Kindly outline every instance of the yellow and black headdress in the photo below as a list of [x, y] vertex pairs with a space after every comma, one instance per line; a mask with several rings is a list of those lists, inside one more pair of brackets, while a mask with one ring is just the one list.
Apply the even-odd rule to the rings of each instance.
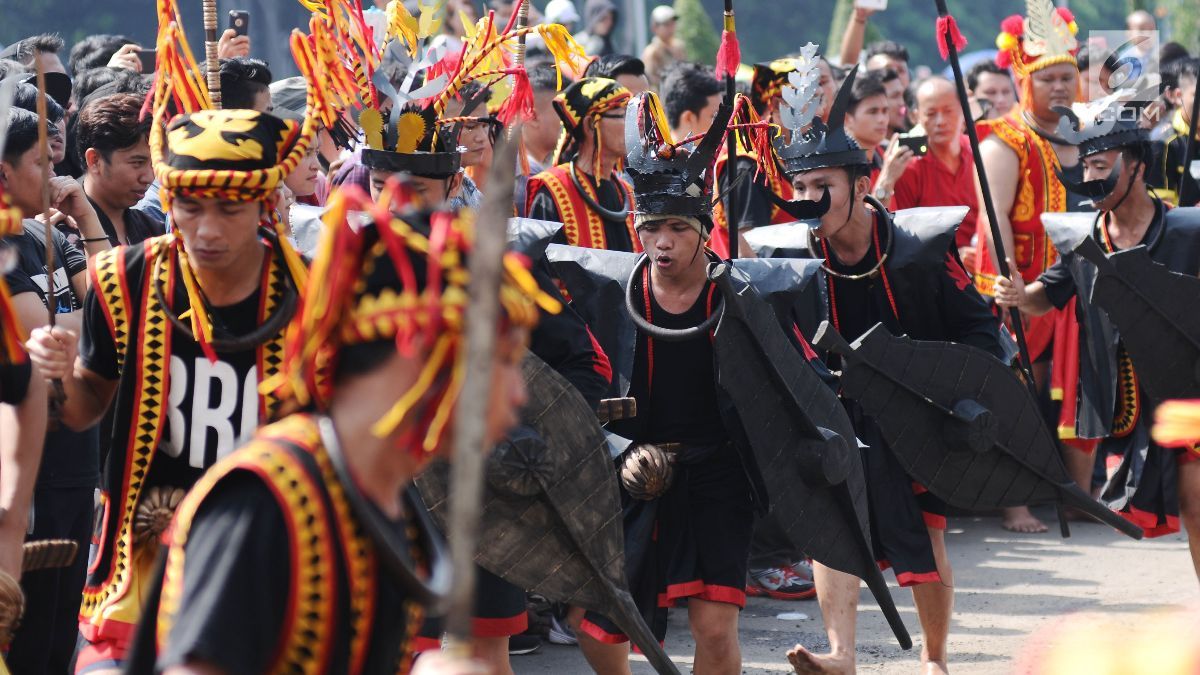
[[756, 112], [760, 115], [766, 114], [769, 110], [771, 101], [781, 95], [791, 73], [796, 71], [804, 64], [803, 59], [794, 57], [784, 57], [768, 62], [754, 64], [751, 82], [751, 92], [750, 97]]
[[[578, 152], [585, 124], [590, 124], [597, 134], [596, 145], [600, 146], [599, 123], [601, 116], [618, 112], [622, 116], [631, 97], [631, 92], [615, 81], [607, 78], [587, 77], [576, 81], [554, 97], [552, 103], [564, 126], [551, 163], [556, 165], [573, 159]], [[600, 153], [595, 153], [597, 167], [595, 173], [599, 173]]]
[[[585, 62], [585, 53], [561, 24], [546, 24], [514, 30], [512, 22], [498, 30], [491, 12], [468, 30], [461, 50], [452, 54], [425, 44], [442, 23], [445, 2], [419, 3], [419, 18], [412, 16], [399, 0], [388, 3], [389, 37], [396, 39], [396, 46], [405, 49], [412, 62], [404, 84], [395, 88], [378, 78], [374, 82], [376, 106], [367, 106], [360, 117], [367, 147], [363, 150], [363, 163], [371, 168], [437, 178], [450, 176], [459, 170], [458, 129], [489, 96], [496, 103], [495, 116], [504, 125], [518, 117], [530, 117], [533, 107], [533, 93], [523, 68], [514, 68], [512, 57], [520, 36], [537, 32], [558, 64], [578, 68]], [[484, 92], [479, 98], [461, 96], [466, 85], [479, 82]], [[464, 98], [464, 110], [453, 117], [445, 116], [449, 102]], [[380, 94], [393, 100], [393, 112], [386, 114], [379, 109]]]
[[[396, 215], [386, 206], [410, 203], [400, 182], [393, 178], [378, 201], [373, 203], [354, 186], [335, 193], [324, 220], [326, 225], [298, 311], [286, 334], [284, 364], [278, 378], [263, 385], [276, 391], [287, 411], [305, 408], [327, 410], [341, 357], [357, 346], [391, 341], [401, 354], [412, 355], [418, 341], [429, 351], [418, 381], [372, 429], [378, 437], [388, 436], [403, 424], [412, 423], [410, 446], [419, 457], [437, 449], [463, 383], [466, 351], [463, 328], [467, 303], [467, 260], [473, 241], [474, 215], [469, 210]], [[537, 323], [539, 309], [554, 313], [561, 311], [558, 302], [540, 290], [523, 257], [510, 253], [504, 258], [504, 277], [500, 292], [502, 311], [510, 325], [531, 327]], [[417, 402], [433, 400], [421, 419], [413, 418]], [[346, 218], [351, 211], [362, 211], [371, 216], [366, 224]]]
[[[308, 82], [308, 106], [303, 124], [251, 110], [216, 110], [183, 31], [175, 0], [158, 0], [159, 29], [150, 144], [164, 209], [169, 210], [172, 199], [182, 196], [239, 201], [256, 201], [264, 203], [262, 224], [275, 233], [278, 247], [297, 286], [303, 287], [307, 269], [284, 235], [284, 225], [275, 210], [276, 189], [308, 153], [320, 124], [335, 126], [340, 110], [351, 104], [357, 94], [358, 76], [378, 59], [359, 9], [347, 0], [331, 0], [319, 5], [310, 22], [310, 35], [295, 30], [290, 37], [291, 50], [301, 72]], [[210, 359], [215, 359], [211, 321], [203, 305], [198, 282], [188, 262], [179, 229], [170, 254], [178, 256], [189, 299], [191, 330]]]

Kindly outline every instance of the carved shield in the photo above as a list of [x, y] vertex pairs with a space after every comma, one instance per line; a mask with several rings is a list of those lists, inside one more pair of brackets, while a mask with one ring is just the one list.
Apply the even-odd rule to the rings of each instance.
[[[522, 424], [529, 428], [503, 443], [488, 457], [481, 534], [476, 561], [484, 568], [515, 585], [553, 600], [592, 610], [609, 617], [631, 638], [659, 673], [679, 673], [642, 619], [629, 593], [625, 570], [622, 516], [617, 480], [605, 437], [593, 411], [569, 383], [538, 358], [528, 354], [522, 366], [530, 398], [522, 413]], [[442, 463], [432, 466], [416, 480], [422, 495], [434, 517], [444, 524], [448, 508], [448, 465]]]
[[1142, 530], [1092, 499], [1075, 485], [1062, 462], [1054, 437], [1044, 423], [1036, 400], [1011, 369], [982, 350], [959, 344], [913, 340], [892, 335], [879, 323], [850, 346], [828, 323], [819, 331], [815, 341], [844, 358], [842, 380], [843, 396], [856, 400], [878, 425], [890, 448], [908, 473], [949, 505], [968, 510], [984, 510], [1029, 504], [1062, 503], [1079, 509], [1092, 517], [1138, 539]]
[[[793, 543], [808, 555], [831, 568], [862, 578], [871, 590], [903, 648], [910, 648], [912, 644], [875, 560], [871, 543], [865, 482], [854, 429], [834, 391], [822, 380], [785, 336], [775, 314], [740, 271], [722, 263], [709, 272], [724, 297], [724, 311], [714, 335], [719, 384], [731, 397], [742, 423], [774, 514]], [[793, 262], [764, 260], [760, 263]]]

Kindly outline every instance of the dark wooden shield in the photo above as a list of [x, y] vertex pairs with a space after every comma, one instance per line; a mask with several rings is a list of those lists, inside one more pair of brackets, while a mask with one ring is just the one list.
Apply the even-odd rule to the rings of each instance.
[[[484, 568], [515, 585], [557, 601], [595, 611], [610, 618], [631, 638], [659, 673], [679, 673], [642, 619], [629, 593], [625, 572], [622, 514], [617, 480], [605, 437], [594, 412], [570, 384], [538, 358], [528, 354], [522, 367], [530, 398], [522, 414], [522, 422], [530, 431], [501, 444], [488, 459], [481, 537], [476, 560]], [[448, 466], [443, 463], [432, 466], [416, 482], [430, 511], [444, 525], [448, 504]]]
[[[834, 391], [822, 380], [785, 336], [774, 311], [753, 289], [748, 278], [726, 265], [716, 265], [710, 274], [724, 297], [724, 312], [714, 335], [719, 384], [731, 397], [746, 433], [753, 456], [770, 501], [771, 512], [797, 547], [822, 564], [865, 580], [903, 648], [908, 649], [912, 643], [874, 558], [871, 544], [865, 483], [854, 429]], [[759, 261], [776, 264], [791, 261]]]
[[842, 395], [857, 401], [876, 422], [890, 448], [907, 472], [935, 495], [958, 509], [984, 510], [1029, 504], [1064, 503], [1137, 539], [1142, 530], [1086, 495], [1074, 484], [1063, 465], [1055, 439], [1046, 426], [1034, 397], [1012, 370], [986, 352], [969, 346], [942, 342], [918, 341], [892, 335], [879, 323], [851, 345], [828, 324], [824, 324], [815, 341], [843, 357]]

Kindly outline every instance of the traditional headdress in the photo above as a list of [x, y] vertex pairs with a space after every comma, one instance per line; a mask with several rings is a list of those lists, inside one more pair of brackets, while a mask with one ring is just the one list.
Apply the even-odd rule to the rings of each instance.
[[788, 86], [784, 89], [785, 105], [782, 119], [791, 132], [775, 136], [775, 149], [785, 173], [789, 175], [821, 168], [863, 166], [871, 164], [869, 156], [845, 130], [844, 122], [858, 68], [854, 67], [845, 78], [831, 108], [827, 124], [815, 115], [821, 106], [815, 98], [819, 93], [814, 77], [815, 61], [790, 75]]
[[[773, 154], [784, 167], [785, 173], [794, 173], [818, 167], [816, 163], [824, 161], [826, 166], [859, 164], [865, 155], [854, 141], [844, 131], [843, 122], [856, 70], [852, 70], [838, 95], [829, 116], [832, 126], [828, 126], [817, 116], [822, 106], [821, 96], [818, 45], [809, 42], [792, 61], [794, 68], [787, 75], [780, 89], [782, 104], [779, 110], [782, 131], [773, 137]], [[787, 200], [772, 194], [772, 200], [782, 209], [799, 220], [809, 220], [821, 217], [828, 209], [830, 200], [827, 190], [820, 200]], [[822, 148], [832, 154], [821, 156]]]
[[672, 216], [695, 217], [710, 223], [712, 206], [711, 191], [713, 162], [731, 117], [731, 108], [723, 104], [718, 110], [709, 129], [692, 150], [674, 141], [657, 93], [645, 92], [632, 99], [627, 109], [625, 123], [626, 153], [626, 170], [633, 184], [637, 216], [641, 219], [647, 216]]
[[[264, 386], [275, 389], [287, 411], [302, 408], [328, 409], [339, 356], [356, 345], [393, 340], [400, 354], [411, 355], [416, 339], [428, 346], [429, 356], [415, 384], [371, 430], [379, 437], [390, 435], [405, 421], [415, 422], [411, 446], [419, 458], [438, 447], [464, 380], [466, 346], [463, 330], [467, 300], [467, 257], [472, 247], [474, 220], [471, 211], [395, 215], [388, 206], [406, 202], [400, 181], [392, 180], [375, 204], [353, 186], [335, 194], [325, 218], [326, 226], [297, 315], [286, 333], [284, 363], [278, 379]], [[506, 253], [500, 299], [505, 318], [511, 325], [534, 326], [540, 309], [556, 314], [562, 306], [540, 290], [522, 257]], [[416, 404], [432, 395], [434, 401], [421, 419], [411, 417]], [[349, 211], [365, 211], [372, 221], [362, 226], [347, 218]]]
[[1019, 79], [1027, 78], [1029, 74], [1053, 65], [1065, 63], [1077, 65], [1076, 57], [1078, 42], [1076, 38], [1078, 27], [1072, 13], [1067, 8], [1056, 8], [1050, 0], [1026, 0], [1027, 16], [1013, 15], [1003, 20], [996, 44], [999, 51], [995, 63], [1004, 68], [1011, 67]]
[[1056, 107], [1055, 111], [1061, 114], [1057, 130], [1060, 137], [1079, 148], [1080, 157], [1087, 157], [1117, 148], [1148, 145], [1150, 132], [1138, 125], [1139, 113], [1136, 107], [1128, 106], [1114, 98], [1120, 93], [1095, 102], [1077, 105], [1072, 108]]
[[[391, 48], [405, 50], [411, 62], [405, 81], [397, 89], [378, 76], [370, 85], [369, 101], [360, 118], [367, 146], [363, 152], [363, 162], [367, 167], [437, 178], [451, 176], [459, 170], [458, 134], [461, 125], [489, 95], [504, 101], [495, 110], [497, 120], [504, 124], [533, 114], [533, 93], [524, 69], [512, 67], [512, 56], [520, 36], [536, 33], [542, 37], [554, 58], [561, 64], [582, 62], [586, 54], [561, 25], [551, 23], [514, 30], [515, 10], [508, 26], [498, 31], [491, 12], [467, 31], [461, 52], [446, 54], [443, 49], [427, 46], [428, 39], [438, 33], [446, 3], [419, 4], [419, 18], [412, 16], [401, 1], [393, 0], [387, 6], [389, 37], [397, 40]], [[450, 119], [444, 116], [448, 102], [460, 96], [464, 86], [477, 81], [483, 88], [482, 96], [466, 100], [462, 114]], [[395, 112], [384, 114], [380, 109], [380, 94], [392, 99]], [[414, 87], [419, 75], [425, 79], [419, 87]]]
[[[369, 31], [361, 19], [361, 11], [344, 0], [328, 0], [310, 20], [310, 36], [294, 30], [290, 39], [292, 53], [303, 76], [308, 80], [308, 112], [302, 124], [250, 110], [215, 110], [206, 85], [183, 32], [175, 0], [158, 0], [159, 35], [150, 145], [164, 209], [169, 209], [171, 200], [180, 196], [263, 202], [264, 225], [276, 235], [276, 244], [297, 286], [303, 287], [307, 268], [283, 235], [285, 226], [275, 211], [276, 189], [309, 151], [319, 124], [335, 127], [339, 109], [353, 103], [357, 72], [373, 63], [372, 51], [354, 51], [364, 35], [369, 45]], [[204, 304], [197, 279], [189, 264], [178, 228], [168, 254], [178, 256], [188, 298], [191, 330], [207, 356], [215, 361], [212, 323]], [[169, 120], [169, 111], [179, 114]]]
[[[601, 144], [599, 120], [602, 115], [625, 107], [631, 96], [630, 91], [615, 81], [607, 78], [586, 77], [576, 81], [555, 96], [552, 103], [564, 125], [551, 163], [555, 165], [574, 159], [578, 152], [585, 124], [591, 125], [596, 135], [595, 144], [598, 150]], [[599, 174], [600, 154], [597, 150], [595, 154], [595, 174]]]
[[[1059, 106], [1054, 109], [1061, 115], [1056, 132], [1067, 142], [1078, 147], [1081, 159], [1114, 149], [1129, 148], [1138, 150], [1143, 165], [1150, 164], [1152, 151], [1149, 139], [1149, 131], [1140, 127], [1138, 123], [1140, 114], [1137, 108], [1126, 105], [1118, 99], [1124, 92], [1118, 92], [1098, 101], [1075, 105], [1073, 109]], [[1095, 202], [1104, 201], [1116, 188], [1121, 169], [1122, 158], [1118, 156], [1107, 178], [1079, 183], [1071, 180], [1059, 169], [1055, 168], [1060, 181], [1072, 192], [1088, 196]]]
[[788, 80], [789, 74], [795, 71], [804, 64], [803, 60], [795, 57], [784, 57], [768, 62], [754, 64], [751, 82], [751, 90], [750, 97], [756, 112], [761, 116], [766, 113], [773, 98], [780, 95], [784, 86]]

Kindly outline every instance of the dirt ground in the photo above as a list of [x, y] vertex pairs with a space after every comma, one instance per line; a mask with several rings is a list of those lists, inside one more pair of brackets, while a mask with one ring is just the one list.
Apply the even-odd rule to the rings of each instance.
[[[1018, 535], [1001, 530], [998, 518], [951, 518], [947, 537], [956, 583], [956, 608], [951, 635], [951, 672], [975, 675], [996, 675], [1017, 672], [1016, 663], [1033, 636], [1044, 635], [1067, 617], [1098, 612], [1139, 624], [1141, 613], [1158, 610], [1179, 610], [1200, 608], [1200, 589], [1192, 569], [1185, 536], [1178, 534], [1137, 543], [1100, 524], [1074, 522], [1070, 539], [1060, 539], [1050, 511], [1038, 514], [1052, 525], [1050, 534]], [[828, 647], [816, 600], [793, 602], [751, 599], [741, 616], [740, 629], [744, 674], [790, 672], [784, 653], [797, 641], [817, 651]], [[881, 614], [864, 588], [860, 606], [858, 644], [859, 673], [917, 673], [920, 647], [919, 626], [909, 592], [892, 584], [893, 595], [915, 644], [911, 653], [900, 650]], [[535, 654], [513, 657], [514, 671], [519, 675], [539, 673], [590, 673], [577, 648], [546, 644]], [[687, 673], [693, 648], [686, 622], [686, 609], [673, 610], [666, 649], [683, 673]], [[637, 656], [632, 670], [637, 674], [654, 672]]]

